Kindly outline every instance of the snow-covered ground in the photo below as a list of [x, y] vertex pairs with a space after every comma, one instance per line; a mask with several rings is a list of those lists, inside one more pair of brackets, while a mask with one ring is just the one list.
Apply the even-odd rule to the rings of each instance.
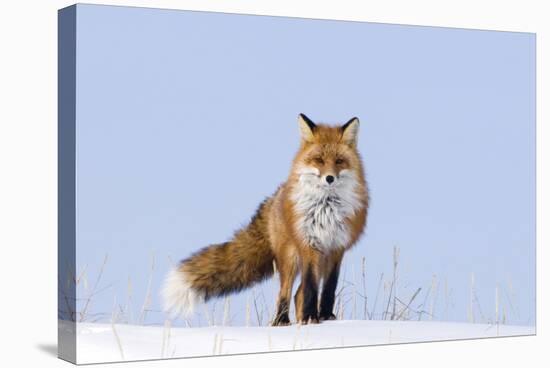
[[[189, 357], [257, 352], [280, 351], [334, 347], [374, 345], [396, 343], [431, 341], [504, 336], [533, 335], [536, 327], [439, 322], [389, 321], [357, 321], [347, 320], [325, 322], [318, 325], [294, 325], [286, 327], [224, 327], [178, 328], [117, 324], [77, 323], [77, 360], [79, 364], [88, 363], [183, 357]], [[74, 325], [61, 320], [62, 337], [69, 338], [70, 332]]]

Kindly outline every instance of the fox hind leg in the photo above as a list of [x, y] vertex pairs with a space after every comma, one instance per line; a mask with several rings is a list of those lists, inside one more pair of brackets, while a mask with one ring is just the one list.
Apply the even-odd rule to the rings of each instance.
[[284, 261], [280, 259], [276, 261], [277, 267], [279, 271], [280, 283], [280, 290], [277, 302], [277, 312], [271, 326], [281, 326], [290, 325], [289, 313], [292, 288], [296, 275], [297, 266], [291, 257], [291, 260]]

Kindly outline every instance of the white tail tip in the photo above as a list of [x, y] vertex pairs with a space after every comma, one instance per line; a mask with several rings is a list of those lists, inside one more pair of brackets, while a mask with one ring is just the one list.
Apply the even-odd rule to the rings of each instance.
[[186, 277], [185, 272], [182, 271], [176, 268], [171, 270], [168, 274], [164, 282], [162, 290], [162, 294], [164, 305], [164, 311], [169, 313], [174, 318], [179, 316], [186, 317], [193, 313], [195, 306], [200, 303], [204, 302], [204, 295], [192, 288]]

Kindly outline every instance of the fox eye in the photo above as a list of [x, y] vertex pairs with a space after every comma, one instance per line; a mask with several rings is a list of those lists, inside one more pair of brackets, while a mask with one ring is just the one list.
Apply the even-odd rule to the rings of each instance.
[[338, 165], [340, 165], [344, 163], [344, 159], [340, 158], [338, 158], [335, 160], [335, 164]]
[[316, 163], [320, 165], [323, 165], [324, 164], [324, 160], [320, 157], [315, 157], [314, 156], [313, 161]]

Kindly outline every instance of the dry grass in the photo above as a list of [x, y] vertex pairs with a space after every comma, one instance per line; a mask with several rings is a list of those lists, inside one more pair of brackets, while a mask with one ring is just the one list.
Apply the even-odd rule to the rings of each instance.
[[118, 322], [118, 320], [116, 297], [114, 299], [113, 311], [111, 319], [111, 328], [116, 341], [119, 352], [122, 360], [124, 360], [124, 353], [121, 340], [118, 333], [117, 332], [116, 325]]
[[155, 269], [155, 257], [152, 253], [151, 260], [150, 271], [147, 286], [147, 290], [146, 294], [141, 310], [139, 321], [140, 324], [143, 324], [146, 318], [147, 313], [150, 311], [150, 307], [152, 303], [152, 285], [153, 277]]
[[[335, 315], [340, 319], [385, 320], [446, 320], [449, 307], [453, 306], [452, 293], [446, 279], [441, 280], [434, 273], [428, 287], [417, 286], [413, 288], [403, 280], [399, 247], [394, 246], [391, 261], [391, 275], [387, 278], [383, 272], [377, 278], [376, 286], [369, 294], [368, 283], [368, 264], [365, 257], [360, 258], [359, 264], [343, 264], [341, 275], [335, 297]], [[109, 257], [105, 255], [93, 283], [88, 282], [88, 266], [84, 266], [78, 277], [74, 276], [69, 279], [78, 290], [78, 294], [86, 296], [80, 302], [80, 309], [66, 314], [80, 322], [95, 322], [109, 319], [118, 323], [147, 324], [148, 316], [151, 312], [162, 314], [162, 312], [151, 308], [155, 302], [154, 281], [157, 271], [154, 253], [152, 254], [148, 273], [145, 296], [136, 320], [133, 311], [135, 285], [129, 277], [126, 282], [126, 296], [122, 305], [116, 304], [110, 313], [92, 313], [94, 297], [110, 288], [112, 284], [103, 285], [103, 276]], [[244, 308], [232, 308], [232, 297], [228, 296], [220, 300], [214, 300], [202, 306], [196, 316], [190, 320], [183, 320], [186, 327], [216, 326], [214, 325], [231, 326], [239, 319], [246, 326], [268, 326], [274, 317], [276, 296], [275, 287], [266, 294], [265, 289], [269, 284], [264, 283], [244, 292], [243, 304]], [[476, 289], [475, 275], [471, 272], [470, 279], [469, 301], [466, 316], [469, 322], [481, 322], [495, 324], [506, 324], [509, 318], [508, 310], [516, 317], [520, 316], [514, 302], [517, 297], [511, 282], [496, 286], [494, 316], [491, 312], [488, 319], [483, 313]], [[162, 354], [169, 356], [168, 345], [169, 335], [163, 338]], [[290, 314], [294, 316], [294, 303], [290, 303]], [[438, 303], [439, 295], [443, 294], [443, 303]], [[273, 285], [278, 285], [277, 276], [272, 281]], [[170, 329], [164, 322], [168, 334]], [[346, 262], [356, 261], [352, 258]], [[221, 342], [217, 341], [218, 349]]]
[[[392, 272], [388, 279], [383, 272], [378, 276], [374, 295], [372, 299], [368, 297], [368, 265], [365, 257], [361, 257], [359, 277], [357, 276], [355, 264], [343, 265], [335, 300], [335, 313], [338, 319], [389, 320], [397, 321], [420, 320], [426, 316], [430, 320], [446, 320], [448, 309], [452, 304], [452, 290], [448, 287], [447, 278], [443, 282], [433, 274], [428, 288], [418, 286], [412, 289], [405, 283], [400, 267], [400, 249], [395, 245], [392, 256]], [[102, 285], [103, 275], [108, 263], [109, 256], [105, 255], [92, 285], [88, 280], [89, 267], [85, 265], [78, 276], [68, 275], [64, 285], [60, 284], [61, 292], [65, 298], [67, 310], [63, 311], [72, 321], [89, 322], [108, 321], [110, 325], [121, 359], [125, 358], [124, 347], [117, 330], [117, 325], [121, 323], [136, 324], [146, 324], [150, 312], [162, 312], [151, 309], [154, 302], [153, 282], [156, 271], [154, 254], [152, 253], [145, 296], [137, 321], [133, 316], [134, 284], [128, 276], [126, 283], [126, 297], [123, 305], [118, 304], [115, 296], [111, 313], [92, 313], [95, 297], [111, 288], [112, 284]], [[245, 326], [268, 326], [274, 317], [274, 309], [276, 294], [271, 288], [270, 298], [266, 298], [265, 284], [260, 284], [247, 291], [244, 311], [238, 311], [235, 315], [231, 314], [232, 296], [202, 305], [202, 311], [198, 313], [193, 322], [184, 319], [185, 327], [202, 327], [204, 318], [207, 326], [231, 326], [238, 315], [244, 318]], [[519, 319], [519, 311], [515, 308], [516, 292], [510, 280], [504, 285], [496, 284], [494, 296], [494, 317], [485, 318], [477, 293], [475, 274], [471, 273], [469, 283], [469, 300], [466, 317], [469, 322], [483, 322], [496, 326], [498, 336], [500, 324], [508, 323], [507, 306], [515, 317]], [[176, 347], [170, 344], [172, 320], [165, 318], [162, 339], [159, 343], [160, 358], [176, 357]], [[292, 344], [294, 350], [307, 347], [309, 326], [298, 326]], [[214, 337], [212, 351], [213, 355], [222, 355], [225, 341], [222, 333], [217, 333]], [[68, 287], [77, 288], [77, 294], [86, 296], [76, 300], [81, 307], [73, 310], [70, 299], [64, 291]], [[439, 289], [443, 287], [443, 311], [438, 313]], [[268, 350], [273, 350], [272, 336], [268, 334]], [[294, 315], [294, 303], [291, 303], [290, 315]], [[277, 276], [271, 281], [278, 286]], [[387, 341], [392, 342], [391, 329]], [[223, 308], [217, 308], [219, 302], [223, 303]]]

